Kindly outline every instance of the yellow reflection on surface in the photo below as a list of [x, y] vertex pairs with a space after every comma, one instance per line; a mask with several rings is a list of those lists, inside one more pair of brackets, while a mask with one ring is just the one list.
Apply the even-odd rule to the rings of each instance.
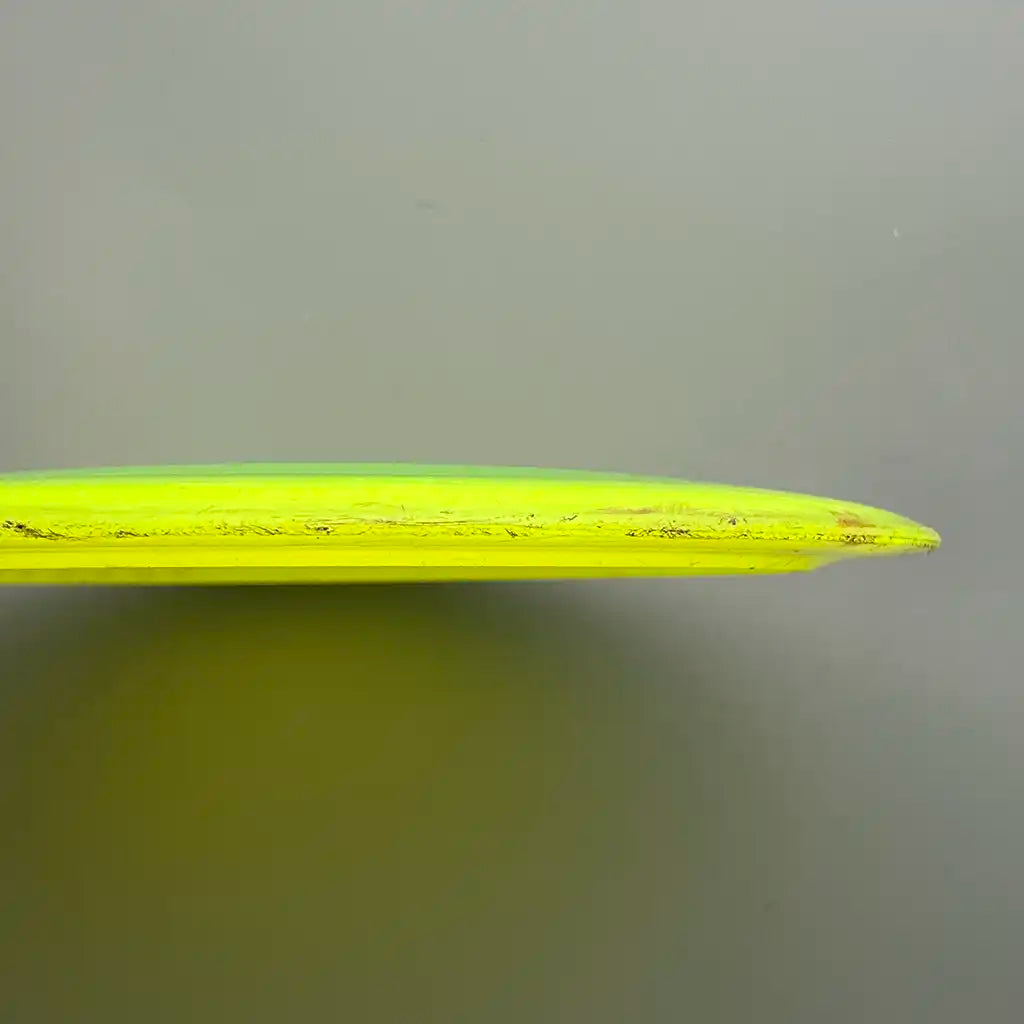
[[11, 1020], [284, 1020], [353, 1014], [353, 1019], [450, 1020], [463, 1011], [499, 1020], [567, 997], [583, 1006], [614, 915], [642, 913], [644, 844], [634, 841], [638, 819], [663, 813], [648, 763], [652, 738], [619, 689], [623, 671], [593, 622], [559, 619], [553, 601], [535, 606], [496, 587], [135, 591], [135, 597], [97, 593], [98, 608], [53, 616], [11, 649], [0, 762], [6, 840], [0, 859], [7, 910], [0, 925], [7, 976], [2, 987]]

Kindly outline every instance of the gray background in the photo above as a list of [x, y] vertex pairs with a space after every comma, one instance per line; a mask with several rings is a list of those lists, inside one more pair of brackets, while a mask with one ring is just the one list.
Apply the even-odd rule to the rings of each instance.
[[318, 590], [0, 591], [0, 1020], [1019, 1021], [1024, 994], [1024, 698], [1020, 681], [1022, 292], [1024, 288], [1024, 16], [1011, 2], [680, 2], [66, 3], [6, 1], [0, 15], [0, 468], [229, 460], [415, 460], [531, 464], [655, 472], [817, 492], [881, 505], [930, 523], [945, 537], [940, 554], [774, 579]]

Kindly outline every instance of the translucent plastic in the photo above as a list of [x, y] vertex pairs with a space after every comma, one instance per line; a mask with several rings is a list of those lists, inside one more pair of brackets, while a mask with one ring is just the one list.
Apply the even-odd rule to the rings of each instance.
[[387, 580], [398, 581], [779, 573], [808, 570], [846, 558], [924, 552], [939, 546], [935, 531], [895, 514], [842, 500], [670, 479], [572, 471], [381, 464], [246, 464], [238, 465], [99, 469], [0, 474], [0, 583], [300, 583]]

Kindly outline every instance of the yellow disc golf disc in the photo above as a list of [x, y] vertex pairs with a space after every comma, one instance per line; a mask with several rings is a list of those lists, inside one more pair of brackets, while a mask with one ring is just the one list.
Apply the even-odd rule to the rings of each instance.
[[898, 515], [850, 502], [789, 493], [676, 480], [577, 471], [387, 464], [240, 464], [0, 473], [0, 583], [249, 583], [454, 580], [780, 573], [807, 570], [848, 558], [930, 551], [940, 544], [936, 532]]

